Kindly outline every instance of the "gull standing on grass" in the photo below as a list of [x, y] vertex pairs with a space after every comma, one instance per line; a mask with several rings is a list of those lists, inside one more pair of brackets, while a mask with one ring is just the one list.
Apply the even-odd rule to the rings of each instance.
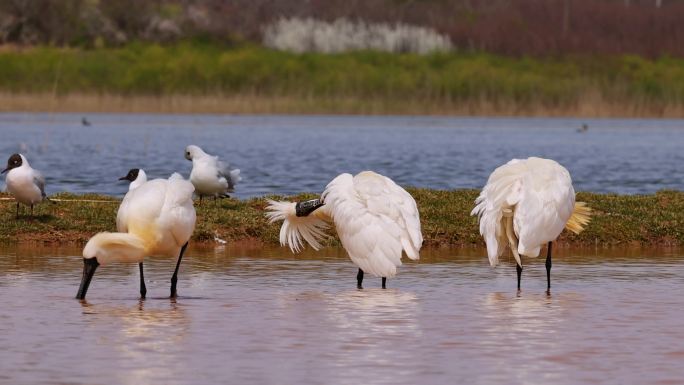
[[31, 216], [33, 216], [33, 211], [34, 205], [43, 201], [43, 199], [55, 203], [48, 198], [45, 192], [45, 179], [39, 171], [32, 168], [24, 155], [15, 153], [8, 158], [7, 166], [1, 173], [7, 172], [6, 179], [6, 184], [8, 192], [13, 195], [17, 202], [16, 207], [16, 218], [19, 219], [19, 204], [22, 203], [31, 207]]
[[129, 185], [129, 191], [133, 190], [141, 185], [147, 181], [147, 177], [145, 171], [142, 169], [134, 168], [130, 169], [126, 176], [118, 178], [121, 180], [126, 180], [131, 182]]
[[409, 193], [387, 177], [371, 171], [365, 171], [353, 176], [347, 173], [341, 174], [328, 184], [320, 199], [301, 202], [278, 202], [270, 200], [266, 215], [270, 222], [283, 221], [280, 233], [280, 245], [288, 245], [294, 254], [303, 248], [303, 239], [318, 251], [322, 246], [320, 242], [326, 235], [327, 223], [333, 222], [342, 244], [353, 263], [359, 267], [357, 275], [357, 287], [361, 290], [364, 273], [368, 273], [376, 277], [382, 277], [382, 289], [386, 288], [386, 279], [394, 277], [401, 263], [402, 249], [410, 259], [417, 260], [423, 240], [417, 206], [415, 201]]
[[117, 233], [104, 232], [98, 233], [89, 240], [83, 250], [84, 265], [82, 278], [76, 299], [85, 299], [88, 288], [95, 271], [100, 264], [104, 265], [113, 262], [138, 262], [140, 272], [140, 290], [141, 298], [145, 298], [147, 292], [143, 272], [143, 260], [145, 256], [158, 255], [177, 258], [175, 269], [171, 279], [171, 298], [175, 298], [177, 294], [176, 286], [179, 267], [185, 250], [195, 227], [196, 215], [192, 200], [194, 188], [192, 184], [182, 178], [180, 174], [175, 173], [168, 179], [155, 179], [129, 191], [125, 196], [119, 208], [117, 216]]
[[533, 258], [538, 256], [543, 245], [547, 244], [546, 270], [547, 274], [547, 292], [550, 292], [550, 274], [552, 263], [552, 243], [565, 228], [577, 234], [582, 231], [590, 219], [591, 209], [583, 202], [575, 202], [575, 193], [569, 172], [554, 160], [532, 157], [524, 160], [514, 159], [494, 171], [475, 202], [476, 206], [470, 213], [479, 217], [480, 234], [485, 238], [490, 265], [496, 267], [508, 244], [516, 261], [516, 267], [519, 291], [522, 271], [521, 255]]
[[190, 176], [190, 182], [194, 185], [196, 194], [200, 197], [200, 204], [203, 196], [224, 197], [228, 197], [227, 194], [234, 191], [234, 187], [241, 179], [239, 169], [231, 170], [227, 164], [219, 160], [218, 157], [206, 153], [199, 147], [195, 145], [188, 145], [185, 150], [185, 159], [192, 161], [193, 167]]

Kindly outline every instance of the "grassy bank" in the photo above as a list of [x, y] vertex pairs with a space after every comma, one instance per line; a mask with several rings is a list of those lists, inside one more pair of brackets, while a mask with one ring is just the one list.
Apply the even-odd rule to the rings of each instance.
[[518, 58], [469, 53], [436, 54], [425, 56], [371, 52], [360, 52], [330, 55], [284, 53], [253, 46], [228, 47], [215, 44], [179, 43], [174, 45], [132, 44], [122, 48], [91, 49], [38, 47], [25, 49], [0, 48], [0, 110], [15, 111], [210, 112], [243, 113], [421, 113], [448, 114], [619, 116], [684, 116], [684, 60], [668, 58], [649, 60], [631, 56], [543, 58]]
[[[585, 201], [594, 209], [593, 221], [580, 236], [564, 232], [560, 239], [561, 244], [576, 246], [613, 246], [618, 245], [671, 246], [684, 245], [684, 192], [663, 191], [653, 195], [631, 196], [607, 194], [579, 193], [578, 200]], [[112, 198], [93, 195], [75, 195], [63, 193], [53, 197], [60, 200], [56, 205], [44, 204], [37, 207], [35, 219], [23, 216], [18, 220], [14, 220], [15, 208], [14, 202], [5, 194], [0, 195], [0, 242], [11, 243], [65, 243], [82, 244], [98, 231], [114, 231], [118, 201]], [[459, 246], [484, 245], [478, 231], [476, 218], [468, 216], [478, 192], [474, 190], [445, 191], [422, 189], [408, 189], [417, 201], [420, 210], [425, 246]], [[197, 208], [198, 219], [193, 238], [194, 242], [215, 242], [214, 238], [218, 237], [229, 242], [249, 242], [274, 245], [278, 243], [279, 225], [269, 225], [262, 214], [266, 199], [256, 198], [243, 201], [228, 199], [217, 202], [206, 202]], [[314, 197], [311, 193], [290, 198], [296, 200]], [[338, 242], [335, 238], [331, 238], [330, 243]]]

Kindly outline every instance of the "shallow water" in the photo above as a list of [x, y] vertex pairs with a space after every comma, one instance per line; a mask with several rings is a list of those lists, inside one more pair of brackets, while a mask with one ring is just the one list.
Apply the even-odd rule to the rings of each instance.
[[560, 249], [554, 261], [552, 296], [546, 296], [543, 259], [531, 260], [523, 274], [523, 291], [518, 295], [515, 289], [515, 270], [509, 261], [494, 270], [488, 266], [483, 250], [424, 250], [420, 263], [406, 263], [386, 291], [379, 289], [379, 279], [366, 278], [364, 291], [355, 290], [355, 269], [339, 249], [293, 256], [278, 249], [223, 248], [189, 249], [181, 269], [178, 300], [166, 299], [173, 261], [155, 258], [146, 262], [148, 300], [138, 301], [138, 271], [135, 265], [108, 265], [98, 269], [84, 304], [74, 299], [82, 267], [79, 249], [4, 248], [0, 250], [0, 347], [0, 383], [141, 384], [147, 383], [332, 384], [491, 384], [680, 384], [684, 382], [684, 299], [680, 292], [684, 276], [682, 252], [664, 250], [571, 251]]
[[[81, 126], [81, 114], [0, 114], [0, 162], [4, 163], [12, 152], [22, 152], [28, 155], [32, 165], [43, 171], [47, 178], [48, 193], [63, 191], [124, 195], [127, 185], [116, 180], [131, 168], [142, 167], [153, 177], [166, 177], [176, 170], [188, 177], [192, 165], [183, 158], [184, 146], [195, 143], [220, 156], [242, 170], [243, 180], [235, 193], [239, 197], [321, 191], [336, 174], [371, 169], [391, 177], [401, 185], [444, 189], [465, 188], [481, 188], [494, 168], [515, 157], [541, 156], [556, 159], [570, 170], [577, 191], [630, 193], [651, 193], [664, 188], [684, 190], [684, 173], [680, 172], [684, 159], [684, 120], [492, 118], [309, 116], [154, 115], [89, 115], [92, 126]], [[581, 134], [575, 131], [586, 121], [590, 131]]]

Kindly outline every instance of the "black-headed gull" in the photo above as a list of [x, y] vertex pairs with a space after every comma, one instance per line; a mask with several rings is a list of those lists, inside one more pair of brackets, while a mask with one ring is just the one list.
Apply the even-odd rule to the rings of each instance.
[[45, 199], [50, 201], [45, 192], [45, 179], [39, 171], [32, 168], [24, 155], [15, 153], [8, 158], [7, 166], [1, 173], [7, 172], [6, 180], [7, 191], [17, 200], [16, 213], [16, 217], [19, 218], [19, 202], [31, 207], [31, 216], [33, 216], [33, 208], [35, 204], [39, 203]]
[[185, 158], [192, 161], [193, 165], [189, 180], [195, 186], [195, 192], [200, 198], [200, 203], [203, 196], [224, 197], [228, 196], [227, 194], [234, 191], [234, 187], [241, 179], [239, 169], [231, 170], [227, 164], [219, 160], [218, 157], [206, 153], [199, 147], [195, 145], [188, 145], [185, 150]]

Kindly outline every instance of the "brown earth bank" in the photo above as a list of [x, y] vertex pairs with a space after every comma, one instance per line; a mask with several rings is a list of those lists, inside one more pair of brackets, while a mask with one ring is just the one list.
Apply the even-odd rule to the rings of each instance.
[[[586, 202], [593, 210], [592, 221], [581, 234], [577, 235], [564, 231], [556, 242], [562, 247], [608, 247], [617, 246], [670, 247], [684, 245], [684, 191], [661, 191], [651, 195], [630, 195], [578, 193], [577, 200]], [[0, 242], [8, 244], [50, 244], [83, 245], [94, 234], [101, 231], [115, 231], [115, 221], [119, 200], [111, 197], [90, 194], [82, 195], [62, 193], [53, 196], [54, 204], [44, 203], [37, 206], [33, 217], [26, 206], [21, 206], [19, 219], [15, 218], [16, 203], [8, 194], [0, 194]], [[273, 246], [278, 244], [279, 224], [269, 224], [264, 216], [266, 198], [254, 198], [246, 200], [226, 199], [196, 204], [197, 222], [192, 243], [205, 244], [219, 244], [261, 246]], [[469, 215], [478, 190], [439, 190], [407, 188], [418, 204], [425, 247], [483, 247], [484, 243], [479, 233], [477, 219]], [[269, 197], [275, 199], [301, 200], [313, 198], [316, 194], [302, 194], [292, 197]], [[334, 234], [327, 242], [331, 245], [340, 245]]]
[[600, 95], [591, 94], [581, 98], [578, 102], [561, 105], [549, 105], [531, 102], [517, 103], [510, 101], [490, 101], [482, 99], [460, 101], [401, 98], [392, 99], [379, 97], [371, 98], [333, 96], [327, 97], [278, 96], [250, 94], [238, 95], [188, 95], [142, 96], [78, 93], [55, 96], [48, 93], [12, 93], [0, 92], [0, 112], [71, 113], [143, 113], [166, 114], [338, 114], [361, 115], [431, 115], [454, 116], [515, 116], [546, 117], [611, 118], [684, 118], [684, 104], [637, 101], [627, 101], [621, 102], [604, 100]]

